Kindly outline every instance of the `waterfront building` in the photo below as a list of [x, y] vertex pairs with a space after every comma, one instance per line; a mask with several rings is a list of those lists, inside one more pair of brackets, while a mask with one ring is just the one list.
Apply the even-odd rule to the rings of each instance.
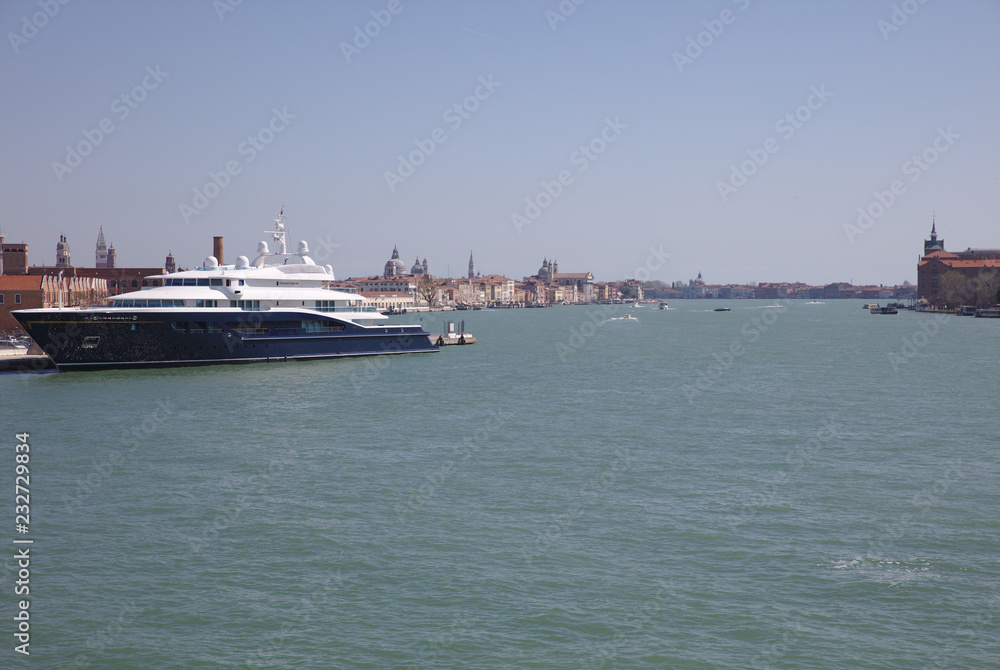
[[402, 292], [410, 294], [415, 294], [417, 287], [417, 278], [411, 275], [402, 274], [404, 275], [381, 276], [383, 277], [375, 276], [363, 278], [348, 278], [349, 284], [355, 286], [359, 292]]
[[1000, 272], [1000, 249], [976, 249], [968, 248], [964, 251], [952, 252], [945, 250], [943, 240], [937, 237], [936, 223], [932, 223], [931, 239], [924, 241], [925, 254], [919, 260], [917, 268], [918, 277], [917, 297], [925, 300], [932, 305], [943, 305], [945, 301], [942, 291], [941, 279], [947, 272], [957, 272], [969, 281], [986, 273]]
[[534, 277], [540, 282], [553, 284], [564, 287], [573, 287], [573, 292], [563, 292], [571, 297], [570, 302], [594, 301], [594, 278], [591, 272], [575, 273], [560, 273], [558, 261], [544, 258], [541, 266]]
[[371, 301], [379, 312], [399, 312], [405, 309], [412, 309], [417, 307], [417, 299], [413, 294], [397, 291], [377, 291], [373, 292], [361, 291], [358, 294]]
[[104, 279], [75, 274], [76, 267], [64, 271], [61, 280], [57, 269], [49, 267], [50, 272], [0, 276], [0, 331], [20, 328], [20, 324], [9, 314], [13, 310], [58, 307], [60, 303], [60, 293], [62, 293], [62, 305], [67, 307], [100, 304], [108, 294], [107, 283]]
[[144, 287], [163, 286], [163, 279], [146, 279], [150, 276], [165, 274], [164, 268], [87, 268], [75, 267], [63, 268], [56, 266], [32, 266], [27, 269], [27, 274], [40, 276], [49, 275], [57, 276], [60, 270], [64, 270], [64, 276], [69, 277], [91, 278], [105, 281], [108, 291], [107, 295], [115, 295], [132, 290], [138, 290]]
[[700, 271], [697, 278], [689, 280], [688, 286], [684, 288], [683, 297], [687, 299], [695, 299], [707, 297], [708, 289]]
[[485, 276], [479, 277], [478, 281], [483, 292], [484, 301], [488, 304], [501, 304], [506, 305], [514, 302], [514, 288], [515, 284], [514, 280], [500, 275], [491, 274]]

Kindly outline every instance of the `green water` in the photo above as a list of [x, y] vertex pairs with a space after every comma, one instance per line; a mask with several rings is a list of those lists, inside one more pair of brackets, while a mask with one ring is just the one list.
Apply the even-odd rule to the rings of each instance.
[[[1000, 462], [998, 428], [1000, 321], [921, 314], [870, 316], [856, 300], [768, 308], [764, 301], [677, 301], [665, 312], [652, 306], [461, 312], [478, 345], [394, 358], [116, 372], [0, 375], [9, 543], [2, 555], [4, 639], [0, 667], [93, 668], [992, 668], [1000, 666]], [[15, 652], [15, 540], [31, 537], [30, 658]], [[16, 432], [30, 432], [31, 530], [25, 536], [14, 532], [14, 445]], [[428, 331], [440, 331], [442, 314], [423, 315]], [[610, 320], [630, 311], [639, 322]]]

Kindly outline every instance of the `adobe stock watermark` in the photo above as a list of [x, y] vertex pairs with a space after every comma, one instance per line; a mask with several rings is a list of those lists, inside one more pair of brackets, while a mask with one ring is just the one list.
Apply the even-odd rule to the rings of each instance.
[[[752, 148], [747, 150], [748, 159], [737, 165], [731, 165], [731, 173], [727, 181], [717, 181], [716, 186], [723, 203], [727, 202], [730, 196], [742, 188], [755, 173], [768, 162], [770, 155], [777, 153], [781, 147], [780, 142], [773, 137], [768, 137], [759, 148]], [[825, 84], [817, 86], [813, 85], [804, 103], [791, 112], [785, 114], [775, 122], [774, 128], [787, 143], [812, 117], [814, 113], [823, 107], [834, 94], [826, 89]]]
[[568, 20], [569, 17], [574, 14], [577, 8], [585, 3], [587, 0], [561, 0], [555, 10], [546, 10], [544, 15], [550, 27], [553, 32], [557, 30], [558, 25]]
[[[394, 193], [398, 185], [414, 175], [417, 169], [425, 163], [428, 157], [435, 153], [438, 146], [448, 141], [449, 136], [442, 127], [437, 127], [424, 139], [417, 139], [413, 142], [416, 148], [405, 155], [399, 153], [397, 171], [386, 170], [384, 176], [389, 190]], [[502, 84], [494, 80], [492, 74], [478, 77], [478, 84], [472, 93], [461, 101], [450, 106], [443, 111], [442, 119], [454, 133], [480, 108], [481, 103], [489, 99]]]
[[30, 17], [26, 15], [22, 17], [21, 28], [18, 33], [8, 32], [8, 39], [15, 54], [18, 54], [22, 46], [26, 45], [60, 12], [62, 6], [69, 4], [70, 0], [39, 0], [37, 4], [41, 11], [33, 13]]
[[212, 5], [213, 9], [215, 10], [220, 22], [225, 20], [227, 14], [233, 12], [236, 8], [242, 4], [243, 0], [213, 0]]
[[[587, 343], [617, 310], [616, 306], [609, 304], [602, 304], [587, 310], [587, 318], [578, 325], [569, 329], [569, 334], [565, 342], [560, 342], [555, 345], [556, 352], [562, 362], [566, 362], [569, 356], [583, 348]], [[638, 266], [630, 273], [625, 274], [626, 281], [636, 279], [641, 282], [649, 281], [651, 273], [662, 269], [672, 254], [665, 252], [660, 244], [659, 248], [648, 246], [649, 255], [643, 265]]]
[[[553, 180], [540, 182], [541, 189], [533, 196], [526, 197], [523, 213], [515, 212], [511, 214], [511, 222], [518, 234], [522, 232], [524, 227], [532, 223], [562, 195], [567, 187], [573, 184], [575, 177], [572, 170], [564, 169], [559, 172]], [[605, 153], [609, 146], [614, 143], [628, 126], [620, 121], [620, 117], [605, 118], [605, 124], [600, 133], [589, 142], [581, 146], [569, 156], [569, 164], [576, 169], [576, 174], [582, 174]]]
[[[865, 206], [858, 206], [856, 223], [843, 223], [843, 229], [849, 242], [853, 245], [856, 238], [862, 235], [895, 204], [899, 197], [907, 192], [907, 185], [900, 179], [894, 179], [885, 190], [876, 189], [873, 193], [873, 200]], [[939, 127], [935, 139], [923, 151], [910, 157], [900, 168], [903, 175], [908, 176], [911, 183], [915, 183], [940, 159], [941, 155], [947, 152], [961, 136], [953, 131], [950, 125], [946, 129]]]
[[589, 670], [607, 667], [615, 668], [614, 662], [620, 655], [644, 647], [640, 643], [653, 636], [641, 633], [661, 610], [661, 604], [677, 598], [677, 589], [673, 580], [664, 581], [656, 578], [657, 589], [652, 589], [648, 583], [642, 590], [643, 597], [647, 602], [634, 612], [623, 617], [612, 628], [614, 632], [609, 640], [599, 644], [594, 652], [582, 666], [582, 670]]
[[868, 541], [867, 556], [884, 557], [888, 546], [907, 536], [919, 535], [920, 529], [917, 525], [922, 517], [933, 507], [941, 505], [943, 498], [951, 488], [967, 475], [968, 467], [960, 458], [946, 462], [947, 470], [931, 484], [914, 493], [910, 500], [910, 505], [917, 508], [917, 514], [906, 512], [902, 513], [893, 522], [892, 526], [880, 532], [877, 537], [872, 538]]
[[310, 255], [315, 260], [321, 263], [327, 263], [332, 260], [334, 252], [342, 245], [333, 241], [332, 235], [327, 234], [325, 238], [317, 238], [318, 245], [314, 245], [314, 249]]
[[937, 313], [930, 318], [919, 323], [919, 330], [910, 336], [902, 338], [902, 344], [899, 352], [891, 352], [887, 354], [893, 372], [897, 372], [913, 358], [936, 336], [941, 327], [955, 317], [947, 313]]
[[770, 306], [762, 310], [760, 315], [754, 315], [741, 327], [740, 332], [743, 339], [734, 340], [727, 349], [720, 353], [713, 354], [714, 362], [707, 365], [697, 373], [695, 383], [682, 385], [682, 391], [689, 404], [693, 404], [696, 397], [713, 387], [718, 379], [727, 371], [733, 367], [738, 359], [746, 353], [747, 347], [743, 340], [748, 344], [756, 343], [762, 335], [768, 332], [778, 320], [779, 310], [782, 305], [787, 308], [790, 303], [788, 299], [783, 299], [778, 306]]
[[530, 566], [534, 557], [543, 556], [552, 550], [575, 521], [586, 513], [588, 503], [597, 507], [601, 497], [608, 492], [620, 473], [625, 473], [631, 470], [636, 460], [628, 445], [617, 447], [614, 453], [615, 458], [609, 467], [596, 476], [585, 482], [576, 495], [577, 500], [568, 506], [565, 512], [551, 515], [549, 521], [540, 523], [535, 533], [534, 542], [521, 548], [521, 555]]
[[411, 493], [404, 502], [394, 506], [395, 520], [401, 521], [424, 507], [432, 499], [451, 476], [458, 472], [461, 464], [471, 460], [497, 431], [509, 426], [516, 417], [515, 413], [502, 410], [490, 409], [488, 419], [479, 418], [476, 431], [466, 433], [460, 445], [457, 444], [451, 447], [453, 455], [432, 472], [425, 474], [415, 492]]
[[[705, 29], [687, 38], [687, 45], [682, 54], [679, 50], [672, 53], [672, 57], [679, 73], [683, 73], [685, 67], [694, 63], [724, 32], [727, 26], [734, 23], [738, 15], [728, 8], [721, 11], [718, 18], [707, 19], [701, 22]], [[745, 11], [750, 5], [750, 0], [731, 0], [732, 4], [736, 5], [741, 12]]]
[[891, 34], [900, 30], [908, 21], [912, 16], [916, 14], [923, 5], [926, 4], [927, 0], [904, 0], [901, 4], [892, 4], [892, 11], [887, 19], [881, 18], [876, 22], [876, 26], [882, 35], [884, 41], [888, 41]]
[[566, 362], [569, 356], [575, 353], [584, 347], [589, 339], [593, 337], [597, 331], [611, 316], [617, 310], [613, 304], [601, 304], [587, 310], [586, 319], [576, 326], [570, 328], [568, 337], [565, 342], [558, 342], [554, 347], [561, 362]]
[[382, 31], [390, 25], [394, 17], [402, 12], [404, 8], [401, 0], [390, 0], [384, 9], [370, 11], [373, 20], [366, 22], [363, 26], [355, 26], [352, 42], [341, 41], [339, 47], [347, 62], [351, 63], [354, 57], [361, 54]]
[[[81, 130], [84, 139], [73, 145], [66, 145], [64, 162], [53, 161], [51, 165], [60, 184], [66, 176], [82, 165], [84, 159], [109, 136], [117, 129], [112, 117], [104, 117], [97, 123], [95, 128]], [[147, 98], [149, 93], [158, 88], [170, 73], [161, 71], [160, 65], [146, 67], [146, 74], [137, 85], [127, 92], [115, 98], [110, 105], [110, 110], [121, 123]]]
[[252, 162], [273, 142], [277, 135], [281, 133], [288, 127], [290, 120], [295, 119], [296, 115], [289, 113], [286, 106], [279, 110], [277, 107], [272, 108], [272, 115], [267, 124], [238, 144], [235, 151], [243, 159], [231, 159], [218, 171], [208, 171], [209, 180], [201, 187], [194, 187], [191, 203], [182, 202], [178, 206], [180, 214], [186, 224], [190, 224], [192, 217], [199, 215], [207, 208], [211, 201], [218, 197], [232, 182], [232, 178], [241, 174], [244, 166]]
[[829, 441], [843, 437], [838, 430], [840, 426], [832, 416], [827, 418], [804, 444], [798, 444], [786, 454], [784, 462], [788, 465], [787, 469], [775, 472], [764, 484], [762, 489], [743, 500], [738, 508], [729, 519], [729, 526], [735, 527], [746, 523], [763, 509], [778, 504], [778, 492], [792, 480], [791, 472], [800, 470], [820, 455]]

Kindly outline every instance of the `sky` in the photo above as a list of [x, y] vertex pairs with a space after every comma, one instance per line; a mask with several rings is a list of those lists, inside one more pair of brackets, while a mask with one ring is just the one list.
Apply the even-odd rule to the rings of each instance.
[[685, 282], [701, 272], [708, 283], [785, 281], [893, 284], [916, 280], [916, 264], [933, 218], [948, 250], [1000, 247], [1000, 3], [993, 0], [720, 0], [681, 3], [648, 0], [360, 1], [177, 0], [165, 1], [4, 0], [1, 4], [0, 122], [0, 229], [8, 242], [28, 242], [30, 264], [53, 264], [60, 234], [68, 236], [74, 266], [92, 266], [99, 225], [117, 250], [119, 266], [161, 267], [169, 250], [183, 267], [197, 267], [212, 251], [212, 236], [224, 236], [226, 261], [253, 254], [283, 207], [292, 244], [304, 239], [318, 262], [332, 264], [338, 278], [379, 274], [396, 245], [407, 266], [426, 257], [432, 275], [464, 276], [471, 251], [478, 271], [521, 279], [554, 257], [562, 272], [592, 272], [599, 282], [633, 277]]

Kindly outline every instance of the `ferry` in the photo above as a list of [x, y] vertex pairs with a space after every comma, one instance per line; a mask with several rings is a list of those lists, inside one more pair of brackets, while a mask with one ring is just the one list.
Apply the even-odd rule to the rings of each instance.
[[318, 266], [308, 254], [308, 245], [301, 241], [295, 254], [287, 252], [283, 209], [271, 233], [277, 248], [272, 254], [266, 242], [260, 242], [255, 260], [240, 256], [233, 265], [221, 265], [213, 255], [198, 269], [148, 277], [163, 280], [163, 285], [108, 298], [110, 305], [85, 307], [12, 310], [13, 315], [61, 371], [262, 362], [276, 362], [343, 357], [435, 352], [440, 351], [420, 325], [393, 325], [358, 293], [331, 288], [334, 277], [332, 266]]

